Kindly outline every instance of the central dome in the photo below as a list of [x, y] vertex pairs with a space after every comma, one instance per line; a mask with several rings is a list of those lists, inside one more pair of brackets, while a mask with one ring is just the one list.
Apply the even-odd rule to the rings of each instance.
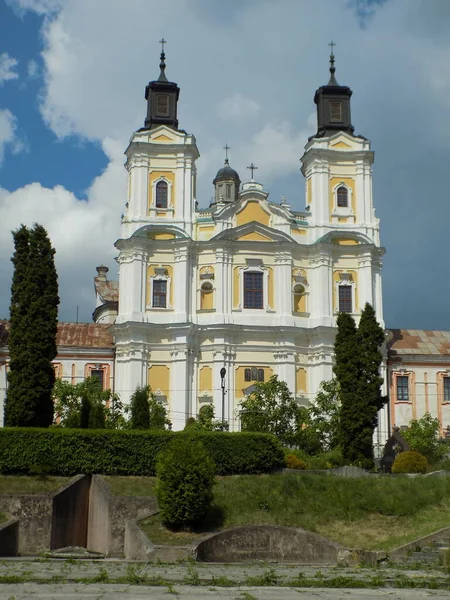
[[232, 180], [240, 183], [240, 178], [238, 174], [234, 169], [229, 166], [228, 161], [226, 161], [225, 165], [218, 171], [213, 181], [214, 186], [218, 181]]

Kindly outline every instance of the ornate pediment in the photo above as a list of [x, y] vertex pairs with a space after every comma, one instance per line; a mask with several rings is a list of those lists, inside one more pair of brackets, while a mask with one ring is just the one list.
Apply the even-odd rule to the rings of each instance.
[[248, 242], [294, 242], [295, 240], [289, 235], [283, 232], [254, 221], [242, 225], [224, 230], [217, 235], [211, 240], [226, 240]]

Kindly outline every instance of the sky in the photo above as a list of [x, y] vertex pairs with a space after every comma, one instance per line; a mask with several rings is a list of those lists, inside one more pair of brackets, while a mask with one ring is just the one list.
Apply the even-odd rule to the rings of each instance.
[[95, 306], [93, 282], [96, 266], [104, 262], [110, 269], [109, 278], [117, 279], [115, 240], [119, 237], [120, 217], [126, 201], [126, 175], [123, 152], [133, 131], [142, 126], [146, 115], [145, 85], [159, 75], [160, 36], [166, 38], [167, 77], [180, 85], [179, 126], [195, 135], [201, 156], [197, 163], [199, 207], [207, 207], [213, 192], [212, 180], [223, 163], [225, 143], [230, 144], [230, 163], [245, 181], [251, 161], [258, 165], [257, 177], [276, 203], [284, 195], [295, 211], [305, 207], [304, 183], [299, 160], [308, 137], [315, 133], [314, 90], [328, 81], [329, 42], [334, 39], [338, 82], [352, 88], [352, 119], [356, 132], [370, 139], [375, 152], [374, 203], [386, 252], [383, 271], [384, 316], [387, 327], [419, 329], [450, 329], [449, 225], [450, 100], [450, 1], [441, 0], [164, 0], [0, 0], [0, 318], [8, 318], [13, 248], [11, 230], [37, 222], [45, 226], [55, 247], [61, 299], [60, 320], [75, 321], [78, 310], [81, 321], [89, 321]]

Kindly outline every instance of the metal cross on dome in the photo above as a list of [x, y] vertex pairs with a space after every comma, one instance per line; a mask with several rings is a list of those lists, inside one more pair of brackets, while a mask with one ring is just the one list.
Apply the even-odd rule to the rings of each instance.
[[164, 53], [164, 46], [167, 42], [164, 38], [163, 36], [162, 39], [158, 42], [161, 43], [162, 47], [162, 53]]
[[230, 148], [227, 143], [223, 148], [225, 151], [225, 162], [228, 163], [228, 151]]
[[253, 181], [254, 177], [254, 171], [258, 169], [258, 167], [253, 164], [253, 161], [250, 166], [246, 167], [251, 171], [251, 178]]

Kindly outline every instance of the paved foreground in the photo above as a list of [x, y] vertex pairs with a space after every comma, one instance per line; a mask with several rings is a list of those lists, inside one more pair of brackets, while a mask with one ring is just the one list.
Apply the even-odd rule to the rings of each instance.
[[316, 600], [378, 600], [382, 599], [417, 600], [425, 598], [450, 598], [450, 571], [436, 568], [427, 570], [386, 566], [378, 569], [268, 564], [212, 564], [202, 563], [152, 564], [110, 559], [100, 560], [40, 559], [14, 558], [0, 560], [0, 600], [59, 600], [63, 599], [118, 600], [164, 600], [168, 600], [171, 596], [188, 600], [228, 599], [233, 600], [288, 600], [301, 597]]
[[2, 584], [0, 588], [0, 600], [59, 600], [63, 598], [67, 600], [85, 599], [96, 600], [167, 600], [172, 596], [176, 599], [191, 600], [210, 600], [214, 599], [233, 600], [288, 600], [301, 598], [319, 600], [419, 600], [435, 598], [449, 598], [449, 591], [435, 590], [404, 590], [384, 589], [378, 590], [358, 589], [290, 588], [268, 587], [214, 588], [207, 588], [187, 586], [178, 586], [171, 588], [109, 584]]

